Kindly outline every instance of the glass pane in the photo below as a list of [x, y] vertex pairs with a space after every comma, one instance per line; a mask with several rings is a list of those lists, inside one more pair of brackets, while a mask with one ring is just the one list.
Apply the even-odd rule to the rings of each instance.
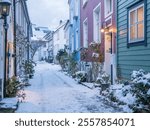
[[130, 40], [132, 40], [136, 39], [136, 27], [134, 26], [133, 25], [130, 29]]
[[144, 12], [143, 7], [142, 7], [140, 8], [139, 8], [137, 12], [138, 12], [138, 22], [143, 21], [144, 17], [144, 15], [143, 10]]
[[138, 24], [138, 39], [140, 39], [144, 38], [144, 28], [143, 23], [139, 23], [141, 24]]
[[135, 22], [135, 11], [131, 11], [133, 12], [130, 12], [130, 23], [132, 26]]

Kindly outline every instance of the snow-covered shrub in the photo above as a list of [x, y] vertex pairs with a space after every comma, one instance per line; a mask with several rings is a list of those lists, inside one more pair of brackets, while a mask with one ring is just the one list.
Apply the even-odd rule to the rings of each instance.
[[99, 75], [95, 82], [94, 86], [99, 87], [100, 87], [104, 84], [110, 84], [110, 76], [104, 72], [103, 74]]
[[104, 92], [105, 94], [109, 92], [110, 80], [110, 76], [104, 72], [100, 75], [99, 75], [97, 79], [94, 84], [95, 87], [100, 87], [100, 94], [105, 95], [103, 93], [103, 91], [105, 91], [107, 92]]
[[132, 82], [131, 87], [131, 91], [134, 96], [135, 94], [136, 100], [136, 101], [133, 105], [129, 106], [133, 109], [134, 112], [150, 112], [150, 73], [146, 73], [142, 70], [138, 70], [140, 71], [133, 71], [132, 75], [131, 76]]
[[76, 78], [78, 82], [78, 83], [85, 82], [87, 77], [87, 73], [84, 71], [79, 71], [77, 72], [76, 73]]

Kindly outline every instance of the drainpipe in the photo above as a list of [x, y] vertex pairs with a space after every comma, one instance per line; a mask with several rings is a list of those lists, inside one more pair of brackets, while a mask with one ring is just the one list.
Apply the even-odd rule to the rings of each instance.
[[112, 64], [113, 60], [113, 41], [112, 32], [110, 32], [111, 42], [111, 51], [110, 49], [111, 57], [111, 85], [113, 85], [113, 62]]

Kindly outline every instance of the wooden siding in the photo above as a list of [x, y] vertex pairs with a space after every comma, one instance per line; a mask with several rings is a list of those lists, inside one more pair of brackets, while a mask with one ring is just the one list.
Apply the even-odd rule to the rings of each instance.
[[148, 72], [150, 72], [150, 0], [147, 0], [146, 12], [147, 20], [146, 31], [147, 31], [145, 35], [146, 35], [147, 39], [146, 38], [147, 46], [144, 45], [134, 46], [128, 48], [127, 45], [127, 30], [128, 20], [127, 22], [128, 16], [128, 12], [127, 7], [128, 7], [137, 1], [140, 1], [138, 0], [117, 0], [117, 39], [117, 62], [118, 76], [122, 78], [129, 79], [130, 79], [130, 75], [134, 69], [135, 70], [142, 69]]

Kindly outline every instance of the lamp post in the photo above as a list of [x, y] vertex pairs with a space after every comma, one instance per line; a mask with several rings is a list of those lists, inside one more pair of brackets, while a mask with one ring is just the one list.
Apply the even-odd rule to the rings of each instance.
[[8, 28], [7, 17], [9, 15], [11, 2], [8, 0], [2, 0], [4, 1], [0, 2], [0, 11], [1, 19], [5, 20], [4, 21], [3, 25], [4, 29], [4, 36], [5, 34], [4, 39], [4, 43], [5, 41], [4, 46], [5, 50], [3, 51], [5, 51], [4, 56], [4, 96], [6, 96], [6, 74], [7, 70], [6, 65], [6, 59], [8, 55], [7, 54], [7, 32]]

